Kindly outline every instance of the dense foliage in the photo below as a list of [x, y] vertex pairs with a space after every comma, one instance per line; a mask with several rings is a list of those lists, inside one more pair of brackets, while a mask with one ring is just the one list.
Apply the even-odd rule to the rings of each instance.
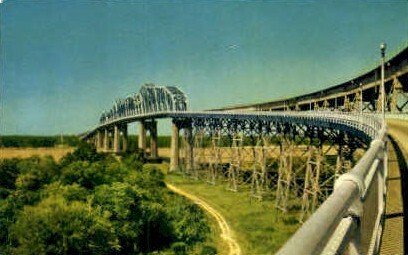
[[[68, 136], [64, 135], [61, 140], [61, 136], [15, 136], [12, 135], [8, 136], [0, 136], [0, 147], [32, 147], [36, 148], [41, 147], [54, 147], [62, 144], [65, 145], [74, 147], [79, 145], [80, 142], [77, 136]], [[159, 136], [157, 143], [158, 147], [170, 147], [171, 136]], [[137, 148], [138, 140], [138, 136], [134, 135], [129, 135], [129, 140], [128, 145], [130, 150], [134, 152]], [[150, 136], [147, 136], [147, 144], [150, 144]]]
[[209, 231], [204, 215], [196, 206], [168, 191], [164, 183], [162, 172], [153, 167], [143, 167], [139, 156], [132, 155], [120, 161], [111, 156], [99, 154], [89, 145], [83, 144], [75, 151], [67, 155], [58, 164], [50, 157], [33, 157], [26, 159], [5, 159], [0, 161], [0, 254], [146, 254], [159, 251], [163, 254], [184, 254], [193, 250], [194, 245], [204, 241]]
[[9, 136], [1, 136], [0, 141], [0, 147], [32, 147], [36, 148], [41, 147], [53, 147], [61, 144], [71, 146], [77, 146], [79, 142], [78, 136], [63, 136], [61, 140], [61, 136], [15, 136], [11, 135]]

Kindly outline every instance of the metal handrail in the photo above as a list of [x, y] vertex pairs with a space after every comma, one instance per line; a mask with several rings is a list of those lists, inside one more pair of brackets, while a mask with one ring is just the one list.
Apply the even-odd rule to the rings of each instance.
[[[288, 254], [341, 254], [347, 249], [350, 254], [377, 254], [379, 247], [379, 243], [382, 230], [381, 222], [383, 218], [385, 205], [385, 182], [387, 173], [386, 150], [386, 126], [382, 126], [379, 130], [376, 137], [372, 142], [368, 150], [350, 172], [343, 175], [336, 181], [333, 193], [328, 198], [320, 207], [301, 227], [277, 253], [281, 255]], [[361, 227], [364, 221], [375, 221], [374, 226], [368, 233], [361, 233]], [[378, 128], [379, 120], [370, 120], [370, 116], [362, 117], [361, 115], [360, 120], [367, 124], [373, 125], [372, 128]], [[364, 211], [373, 206], [377, 208], [370, 208], [376, 211], [375, 219], [368, 219], [364, 218]], [[363, 235], [371, 240], [366, 242], [362, 242]], [[374, 196], [377, 200], [367, 199], [368, 195]], [[373, 186], [375, 179], [378, 186]]]

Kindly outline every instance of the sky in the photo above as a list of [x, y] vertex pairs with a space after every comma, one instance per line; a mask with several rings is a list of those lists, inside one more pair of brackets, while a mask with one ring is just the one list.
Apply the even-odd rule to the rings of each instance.
[[[0, 5], [1, 17], [1, 101], [0, 132], [7, 135], [14, 134], [47, 135], [81, 133], [96, 125], [101, 112], [110, 108], [115, 99], [137, 92], [142, 84], [149, 83], [177, 86], [188, 95], [192, 111], [239, 104], [260, 102], [294, 96], [328, 87], [353, 78], [379, 64], [380, 59], [379, 44], [384, 41], [388, 44], [387, 55], [393, 55], [408, 45], [408, 1], [322, 1], [253, 1], [120, 1], [6, 0]], [[165, 123], [159, 125], [159, 131], [167, 132]]]

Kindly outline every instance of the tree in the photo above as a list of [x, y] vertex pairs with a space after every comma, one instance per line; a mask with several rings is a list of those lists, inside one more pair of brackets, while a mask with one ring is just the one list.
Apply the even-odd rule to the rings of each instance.
[[0, 199], [3, 199], [7, 197], [11, 191], [15, 189], [15, 181], [19, 173], [18, 163], [19, 159], [3, 159], [5, 160], [0, 160]]
[[45, 186], [43, 190], [41, 192], [41, 196], [43, 199], [53, 195], [58, 194], [62, 196], [67, 202], [78, 201], [83, 201], [83, 202], [87, 201], [87, 197], [91, 192], [85, 188], [76, 183], [75, 183], [68, 185], [63, 185], [61, 182], [57, 181]]
[[14, 254], [100, 254], [109, 254], [120, 249], [113, 227], [109, 220], [109, 214], [91, 206], [87, 203], [76, 201], [68, 203], [60, 196], [52, 196], [41, 201], [38, 205], [32, 206], [26, 206], [18, 217], [16, 222], [11, 229], [11, 236], [16, 240], [18, 245], [14, 250]]
[[95, 147], [87, 143], [83, 142], [81, 142], [75, 151], [71, 153], [69, 153], [61, 159], [61, 166], [66, 166], [74, 162], [81, 161], [95, 162], [103, 160], [105, 158], [104, 154], [98, 153], [97, 152]]
[[103, 210], [110, 212], [110, 219], [115, 228], [115, 231], [119, 239], [122, 248], [121, 253], [124, 254], [140, 252], [146, 252], [156, 250], [169, 245], [170, 242], [173, 238], [171, 226], [163, 206], [152, 200], [156, 200], [159, 198], [152, 198], [148, 192], [128, 183], [115, 182], [111, 186], [105, 185], [98, 186], [95, 190], [95, 194], [92, 201], [94, 205], [100, 205]]
[[15, 182], [16, 189], [24, 190], [28, 190], [35, 191], [39, 189], [44, 185], [49, 183], [53, 180], [59, 176], [59, 167], [51, 156], [46, 156], [41, 158], [37, 156], [34, 156], [29, 158], [20, 160], [21, 161], [17, 164], [20, 174]]
[[176, 195], [172, 194], [168, 194], [166, 198], [166, 207], [167, 213], [170, 217], [171, 222], [174, 230], [175, 235], [178, 240], [190, 245], [196, 242], [203, 241], [206, 237], [210, 230], [207, 224], [206, 218], [202, 211], [199, 209], [197, 205], [188, 203], [185, 199]]
[[129, 183], [137, 186], [141, 188], [146, 189], [153, 192], [155, 191], [159, 191], [161, 192], [160, 188], [164, 188], [165, 186], [164, 179], [164, 175], [160, 170], [153, 166], [154, 167], [145, 167], [140, 171], [131, 171], [127, 177], [126, 176], [125, 181]]
[[70, 164], [62, 169], [60, 179], [63, 184], [67, 185], [76, 183], [83, 187], [88, 189], [92, 189], [96, 186], [105, 183], [105, 179], [108, 177], [104, 173], [104, 166], [100, 163], [95, 163], [91, 164], [90, 162], [86, 161], [78, 161]]
[[104, 184], [108, 184], [117, 181], [122, 181], [124, 177], [128, 175], [129, 169], [119, 162], [110, 162], [100, 161], [91, 163], [87, 161], [78, 161], [72, 163], [61, 170], [60, 180], [64, 185], [76, 183], [85, 188], [90, 190], [95, 188], [96, 186]]
[[15, 181], [15, 190], [10, 193], [9, 196], [17, 206], [15, 207], [19, 208], [25, 205], [32, 205], [36, 203], [40, 200], [40, 193], [38, 192], [43, 186], [52, 182], [56, 178], [58, 178], [59, 170], [58, 166], [55, 162], [51, 157], [45, 157], [41, 158], [37, 157], [32, 157], [20, 160], [17, 165], [20, 173]]

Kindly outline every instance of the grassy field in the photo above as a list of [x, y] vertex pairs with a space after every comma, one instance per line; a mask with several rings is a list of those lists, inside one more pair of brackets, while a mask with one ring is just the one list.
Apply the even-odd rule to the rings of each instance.
[[[233, 192], [226, 190], [225, 185], [220, 184], [213, 186], [201, 181], [189, 179], [177, 174], [167, 174], [166, 181], [184, 190], [201, 198], [221, 213], [226, 219], [228, 223], [233, 230], [236, 238], [240, 244], [243, 254], [259, 255], [268, 254], [274, 254], [296, 230], [300, 225], [297, 221], [297, 214], [289, 212], [284, 215], [280, 212], [276, 211], [274, 207], [274, 201], [268, 200], [261, 202], [255, 199], [251, 199], [248, 192]], [[218, 235], [211, 237], [216, 241]], [[222, 247], [221, 250], [217, 245], [218, 250], [225, 251]]]
[[44, 148], [0, 148], [0, 159], [17, 157], [18, 158], [25, 158], [30, 157], [35, 155], [42, 156], [50, 155], [51, 156], [57, 161], [61, 159], [62, 157], [68, 153], [73, 151], [75, 149], [72, 147], [48, 147]]

